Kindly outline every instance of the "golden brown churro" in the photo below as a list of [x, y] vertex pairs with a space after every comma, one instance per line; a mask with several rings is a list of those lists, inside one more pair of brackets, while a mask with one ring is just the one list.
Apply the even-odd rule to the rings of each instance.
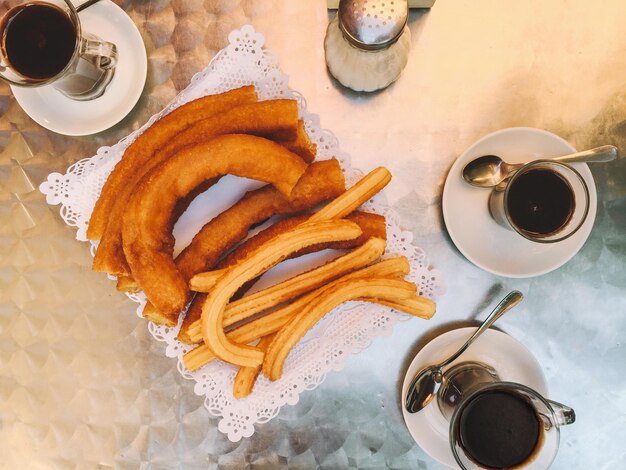
[[314, 214], [309, 220], [310, 222], [344, 217], [360, 206], [385, 187], [391, 179], [391, 175], [387, 169], [383, 167], [378, 167], [360, 180], [354, 185], [341, 195]]
[[[183, 278], [187, 281], [195, 274], [212, 268], [221, 256], [245, 237], [252, 226], [278, 214], [286, 214], [309, 209], [321, 202], [341, 194], [345, 189], [344, 177], [336, 159], [311, 163], [293, 189], [288, 199], [270, 185], [247, 193], [239, 201], [206, 224], [193, 239], [190, 245], [177, 256], [175, 263]], [[152, 318], [159, 313], [149, 301], [143, 312], [144, 317]], [[359, 221], [372, 231], [381, 224], [373, 222], [373, 217], [368, 217], [366, 221]], [[197, 305], [197, 314], [199, 319], [201, 305]], [[181, 331], [185, 332], [186, 326], [182, 326]]]
[[[126, 184], [115, 196], [115, 202], [110, 211], [109, 219], [94, 258], [93, 270], [117, 275], [130, 273], [122, 247], [122, 219], [132, 194], [139, 187], [140, 181], [150, 170], [162, 164], [176, 153], [185, 147], [203, 142], [218, 135], [229, 134], [248, 134], [270, 136], [274, 133], [289, 130], [295, 133], [298, 123], [297, 106], [294, 100], [275, 100], [248, 104], [236, 107], [209, 119], [197, 122], [170, 139], [166, 145], [153, 153], [149, 161], [144, 163], [140, 168], [135, 168], [135, 173], [127, 178]], [[194, 197], [180, 199], [177, 210], [172, 212], [170, 223], [174, 223], [176, 218], [183, 212], [186, 206]], [[199, 183], [202, 192], [218, 180], [209, 180]], [[185, 171], [194, 170], [191, 165]]]
[[175, 325], [179, 313], [188, 301], [189, 293], [186, 281], [177, 268], [172, 257], [174, 241], [171, 231], [171, 214], [178, 200], [186, 195], [204, 181], [219, 175], [230, 174], [252, 178], [270, 183], [287, 197], [306, 168], [306, 164], [298, 157], [277, 144], [265, 139], [248, 135], [229, 134], [215, 138], [207, 142], [187, 147], [162, 164], [155, 168], [144, 177], [131, 199], [123, 221], [123, 247], [133, 275], [150, 301], [157, 308], [157, 314], [151, 320], [169, 325]]
[[227, 273], [219, 280], [203, 305], [201, 320], [203, 338], [219, 358], [240, 366], [255, 366], [261, 363], [263, 359], [263, 352], [253, 347], [234, 344], [227, 339], [223, 329], [223, 316], [225, 307], [230, 298], [242, 284], [266, 271], [284, 259], [292, 253], [315, 243], [356, 238], [361, 234], [361, 230], [356, 223], [345, 220], [333, 220], [302, 224], [288, 232], [279, 235], [273, 239], [271, 243], [267, 243], [254, 252], [248, 257], [229, 269]]
[[[386, 239], [385, 217], [375, 214], [356, 211], [345, 218], [357, 223], [362, 231], [362, 235], [353, 240], [342, 241], [317, 244], [305, 248], [289, 256], [292, 258], [327, 249], [349, 249], [360, 246], [372, 237]], [[286, 231], [308, 220], [309, 214], [302, 215], [282, 220], [272, 225], [244, 242], [219, 263], [216, 267], [222, 269], [233, 265], [263, 244], [278, 234]], [[195, 296], [188, 309], [184, 320], [179, 331], [177, 338], [184, 343], [191, 343], [189, 330], [194, 323], [200, 319], [202, 305], [206, 298], [206, 294], [200, 293]], [[215, 271], [204, 273], [203, 286], [190, 286], [191, 290], [195, 290], [208, 292], [212, 282], [216, 281], [220, 274]], [[242, 289], [247, 290], [247, 282]]]
[[[176, 264], [181, 273], [187, 280], [197, 273], [213, 268], [221, 256], [230, 250], [246, 236], [251, 227], [273, 216], [289, 214], [309, 209], [322, 202], [337, 196], [345, 191], [345, 183], [342, 171], [337, 160], [332, 159], [312, 163], [297, 183], [288, 199], [270, 185], [246, 193], [239, 201], [207, 223], [194, 237], [191, 243], [176, 257]], [[121, 281], [121, 287], [127, 289], [132, 287], [132, 278]], [[148, 304], [148, 313], [153, 307]], [[371, 220], [368, 225], [374, 225]], [[237, 249], [233, 253], [241, 251]]]
[[[223, 327], [227, 327], [244, 320], [263, 311], [299, 296], [356, 269], [360, 268], [380, 257], [384, 252], [386, 244], [384, 240], [376, 238], [370, 238], [365, 244], [349, 253], [339, 257], [323, 265], [230, 303], [225, 308], [223, 316]], [[198, 337], [200, 333], [201, 323], [198, 319], [189, 328], [187, 333], [190, 337]], [[226, 271], [221, 270], [217, 277], [216, 284]], [[193, 283], [195, 278], [191, 278]]]
[[107, 179], [92, 213], [87, 230], [87, 238], [95, 240], [100, 239], [107, 225], [113, 206], [120, 194], [129, 186], [133, 187], [142, 175], [142, 167], [149, 162], [154, 152], [167, 143], [175, 135], [195, 122], [216, 115], [241, 104], [250, 103], [257, 100], [254, 86], [245, 86], [222, 94], [206, 96], [182, 105], [161, 118], [145, 130], [125, 151], [121, 161], [117, 164]]
[[[233, 394], [236, 399], [239, 399], [249, 395], [252, 391], [255, 383], [261, 371], [261, 365], [253, 367], [240, 367], [235, 377], [233, 387]], [[256, 346], [262, 351], [266, 351], [274, 336], [273, 334], [261, 338]]]
[[284, 362], [289, 352], [306, 333], [312, 327], [327, 313], [340, 304], [347, 301], [361, 298], [380, 299], [395, 301], [411, 297], [415, 294], [416, 286], [409, 282], [397, 279], [379, 278], [368, 278], [345, 281], [325, 290], [323, 294], [318, 296], [307, 305], [300, 314], [292, 318], [276, 335], [265, 355], [263, 366], [263, 373], [269, 380], [277, 380], [282, 374]]
[[[355, 279], [387, 277], [392, 278], [408, 274], [410, 269], [408, 261], [404, 256], [381, 261], [341, 277], [318, 289], [307, 294], [279, 309], [242, 325], [230, 331], [226, 335], [231, 342], [245, 344], [277, 331], [316, 297], [323, 294], [324, 290], [343, 282]], [[216, 358], [208, 346], [201, 344], [200, 346], [186, 353], [183, 359], [186, 367], [190, 370], [195, 370]], [[198, 342], [202, 340], [202, 336], [199, 330], [197, 336], [192, 337], [193, 342]]]

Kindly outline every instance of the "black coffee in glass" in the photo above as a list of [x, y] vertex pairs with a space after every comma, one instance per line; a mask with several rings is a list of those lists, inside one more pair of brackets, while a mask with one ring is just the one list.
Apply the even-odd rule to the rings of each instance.
[[17, 73], [26, 78], [36, 80], [44, 80], [54, 77], [64, 69], [72, 58], [75, 49], [77, 36], [75, 27], [69, 16], [61, 9], [53, 5], [35, 2], [19, 6], [8, 12], [1, 22], [0, 29], [2, 33], [2, 48], [11, 68]]
[[507, 391], [491, 390], [477, 395], [463, 408], [459, 423], [460, 443], [467, 456], [483, 467], [498, 469], [503, 469], [517, 466], [530, 460], [540, 445], [542, 429], [541, 422], [534, 409], [526, 400], [514, 393]]
[[571, 219], [574, 209], [574, 193], [568, 181], [562, 176], [553, 170], [545, 168], [536, 168], [525, 172], [517, 177], [510, 183], [506, 205], [511, 222], [516, 225], [518, 229], [536, 237], [545, 237], [556, 233], [564, 227]]

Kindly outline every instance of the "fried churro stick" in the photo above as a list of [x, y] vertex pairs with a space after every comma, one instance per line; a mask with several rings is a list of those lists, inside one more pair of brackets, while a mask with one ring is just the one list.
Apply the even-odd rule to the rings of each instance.
[[[122, 220], [132, 194], [138, 189], [140, 180], [152, 169], [162, 164], [183, 148], [204, 142], [218, 135], [229, 134], [248, 134], [270, 136], [274, 133], [290, 129], [296, 131], [298, 120], [297, 103], [293, 100], [273, 100], [239, 106], [207, 120], [197, 122], [170, 140], [167, 145], [154, 153], [149, 162], [136, 169], [136, 173], [127, 179], [126, 184], [116, 195], [116, 200], [111, 210], [110, 217], [94, 257], [93, 270], [117, 275], [131, 274], [122, 247]], [[185, 207], [194, 198], [187, 198], [179, 202], [177, 210], [172, 213], [170, 221], [172, 226]], [[217, 178], [208, 184], [204, 183], [204, 190], [216, 182]], [[194, 165], [188, 165], [187, 171], [191, 171]]]
[[[187, 281], [195, 274], [212, 268], [223, 253], [229, 250], [246, 236], [252, 226], [278, 214], [288, 214], [312, 208], [319, 203], [342, 193], [345, 189], [345, 183], [342, 171], [337, 160], [332, 159], [312, 163], [307, 169], [293, 189], [288, 199], [275, 188], [269, 185], [247, 193], [242, 199], [207, 223], [196, 235], [189, 246], [177, 256], [175, 263], [183, 278]], [[149, 302], [144, 309], [143, 316], [149, 319], [160, 316], [154, 306]], [[379, 226], [369, 217], [367, 227]], [[201, 305], [197, 306], [197, 318], [200, 317]]]
[[[330, 279], [321, 273], [336, 274], [336, 277], [345, 273], [340, 272], [339, 264], [347, 267], [344, 269], [356, 269], [348, 267], [357, 264], [362, 266], [381, 256], [386, 246], [385, 238], [370, 237], [351, 253], [341, 256], [326, 264], [301, 274], [279, 284], [238, 300], [235, 302], [245, 304], [256, 302], [261, 297], [268, 295], [270, 291], [292, 291], [292, 295], [284, 300], [300, 295], [295, 287], [295, 282], [308, 282], [304, 279], [312, 279], [311, 284], [321, 284]], [[191, 290], [198, 292], [209, 292], [218, 280], [227, 272], [227, 267], [217, 270], [197, 274], [190, 279], [189, 284]], [[332, 243], [322, 245], [325, 249]], [[235, 303], [231, 303], [228, 308], [233, 308]], [[343, 240], [335, 243], [345, 243]], [[236, 262], [228, 264], [234, 266]]]
[[215, 353], [221, 359], [240, 366], [256, 366], [263, 361], [263, 352], [256, 348], [232, 343], [227, 339], [222, 325], [225, 307], [231, 297], [243, 283], [263, 273], [284, 259], [292, 253], [312, 244], [323, 242], [356, 238], [361, 234], [361, 230], [356, 223], [345, 220], [334, 220], [303, 224], [286, 233], [278, 235], [269, 243], [262, 246], [248, 257], [235, 265], [219, 280], [205, 302], [202, 309], [201, 324], [202, 335], [205, 342]]
[[263, 373], [269, 380], [276, 380], [281, 377], [284, 363], [290, 351], [305, 334], [311, 328], [327, 313], [342, 303], [353, 299], [366, 298], [376, 300], [380, 299], [397, 302], [415, 295], [416, 286], [408, 281], [384, 278], [370, 278], [345, 281], [337, 284], [330, 288], [324, 290], [323, 295], [319, 295], [306, 306], [301, 313], [290, 320], [276, 335], [266, 353], [263, 363]]
[[[207, 223], [195, 236], [190, 244], [176, 257], [176, 264], [183, 277], [188, 280], [194, 275], [214, 267], [220, 257], [244, 238], [253, 225], [260, 223], [273, 216], [293, 213], [309, 209], [324, 201], [335, 197], [345, 191], [344, 177], [337, 159], [331, 159], [311, 163], [292, 191], [289, 200], [270, 185], [246, 193], [240, 200]], [[125, 279], [123, 287], [132, 287], [132, 281]], [[146, 314], [155, 308], [148, 303]], [[371, 220], [367, 225], [374, 225]]]
[[[358, 224], [362, 231], [362, 235], [354, 240], [332, 242], [325, 244], [316, 244], [302, 249], [290, 256], [290, 258], [294, 258], [326, 249], [350, 249], [363, 244], [369, 239], [373, 237], [380, 238], [386, 240], [386, 226], [384, 217], [376, 214], [357, 211], [344, 218]], [[244, 242], [234, 250], [217, 265], [218, 270], [233, 265], [263, 244], [267, 242], [278, 234], [285, 232], [310, 219], [311, 214], [304, 214], [279, 221]]]
[[[357, 223], [363, 232], [360, 237], [350, 240], [318, 244], [307, 247], [288, 257], [293, 258], [306, 254], [327, 249], [348, 249], [358, 247], [373, 237], [386, 239], [387, 235], [384, 216], [358, 211], [349, 215], [346, 219]], [[309, 213], [279, 221], [242, 243], [216, 266], [221, 269], [233, 265], [263, 244], [278, 235], [306, 221], [310, 217]], [[202, 311], [202, 305], [206, 299], [206, 294], [200, 293], [195, 296], [191, 302], [177, 336], [178, 340], [188, 344], [192, 343], [189, 330], [200, 318]], [[202, 274], [203, 289], [208, 293], [213, 284], [222, 275], [216, 270]], [[247, 284], [242, 288], [246, 290]], [[196, 323], [194, 330], [198, 327]]]
[[[379, 277], [396, 277], [408, 274], [410, 269], [409, 263], [406, 256], [384, 260], [346, 275], [318, 289], [307, 294], [282, 308], [246, 323], [230, 331], [226, 335], [231, 342], [245, 344], [258, 339], [263, 336], [276, 332], [315, 298], [323, 294], [324, 290], [341, 282], [355, 279]], [[191, 371], [195, 370], [216, 358], [210, 348], [204, 344], [201, 345], [185, 354], [183, 360], [186, 367]], [[193, 338], [194, 342], [201, 341], [202, 337], [199, 333], [198, 336]]]
[[189, 282], [189, 289], [195, 292], [205, 293], [209, 292], [215, 285], [220, 278], [227, 272], [227, 268], [222, 268], [222, 269], [211, 271], [199, 273], [195, 275], [191, 278]]
[[[235, 377], [233, 387], [233, 394], [236, 399], [240, 399], [249, 395], [252, 391], [255, 383], [261, 371], [261, 365], [254, 367], [240, 367]], [[271, 334], [261, 338], [256, 346], [262, 351], [266, 351], [274, 336], [275, 335]]]
[[353, 186], [340, 196], [314, 214], [309, 220], [310, 222], [344, 217], [353, 211], [361, 205], [387, 185], [391, 179], [391, 175], [387, 169], [383, 167], [378, 167], [360, 180]]
[[[201, 274], [203, 291], [209, 292], [212, 286], [223, 273], [222, 269], [233, 265], [263, 244], [278, 235], [306, 221], [310, 217], [309, 213], [277, 222], [244, 242], [216, 266], [221, 269]], [[360, 246], [372, 237], [386, 239], [385, 217], [375, 214], [356, 211], [345, 218], [357, 223], [362, 231], [362, 235], [353, 240], [333, 242], [322, 244], [316, 244], [295, 253], [288, 258], [297, 257], [309, 253], [329, 249], [350, 249]], [[200, 293], [195, 296], [189, 307], [177, 337], [181, 342], [190, 343], [190, 329], [193, 324], [200, 319], [202, 305], [206, 298], [206, 294]], [[198, 327], [197, 323], [194, 328]]]
[[424, 319], [431, 319], [435, 312], [435, 303], [429, 299], [419, 296], [409, 298], [396, 300], [396, 301], [381, 299], [364, 298], [359, 300], [387, 306], [399, 311]]
[[[321, 266], [293, 277], [280, 283], [262, 290], [238, 300], [230, 303], [226, 306], [223, 317], [223, 327], [227, 327], [244, 320], [258, 313], [290, 300], [354, 270], [360, 268], [377, 259], [383, 254], [386, 246], [385, 239], [371, 238], [362, 246]], [[189, 329], [189, 336], [197, 337], [202, 323], [198, 319]]]
[[256, 179], [270, 183], [287, 197], [305, 170], [307, 165], [298, 157], [275, 143], [265, 139], [248, 135], [231, 134], [214, 138], [210, 141], [185, 148], [146, 175], [131, 199], [123, 221], [123, 247], [133, 275], [150, 301], [159, 311], [151, 320], [168, 325], [176, 325], [178, 315], [190, 298], [186, 281], [177, 268], [172, 257], [174, 241], [170, 219], [177, 202], [204, 181], [219, 175], [230, 174]]
[[178, 133], [195, 122], [223, 112], [238, 105], [253, 102], [257, 100], [254, 86], [245, 86], [225, 93], [203, 97], [182, 105], [161, 118], [149, 127], [130, 144], [106, 181], [92, 213], [89, 223], [87, 233], [87, 239], [97, 240], [101, 238], [109, 220], [112, 209], [120, 195], [129, 186], [133, 187], [139, 179], [144, 165], [150, 162], [152, 155]]
[[[277, 332], [319, 294], [323, 293], [325, 286], [302, 297], [287, 306], [254, 320], [228, 332], [227, 337], [231, 342], [246, 344], [254, 341], [265, 335]], [[355, 299], [387, 306], [422, 319], [431, 319], [435, 311], [435, 303], [418, 295], [412, 297], [394, 301], [389, 301], [379, 298], [375, 299], [369, 298]], [[203, 342], [185, 354], [183, 360], [186, 367], [191, 371], [196, 370], [217, 358], [214, 354]]]
[[233, 206], [217, 216], [203, 227], [190, 244], [177, 258], [177, 266], [187, 279], [198, 273], [213, 267], [223, 253], [245, 238], [251, 227], [276, 215], [283, 215], [309, 209], [322, 202], [337, 196], [345, 191], [345, 182], [338, 160], [333, 159], [311, 163], [293, 189], [288, 199], [275, 188], [268, 186], [249, 192]]

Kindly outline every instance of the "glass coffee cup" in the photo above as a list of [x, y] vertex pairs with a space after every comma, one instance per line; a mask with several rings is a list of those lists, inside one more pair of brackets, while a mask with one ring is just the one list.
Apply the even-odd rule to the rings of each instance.
[[117, 49], [115, 45], [83, 30], [75, 7], [67, 0], [42, 0], [21, 3], [6, 12], [0, 22], [0, 79], [17, 86], [26, 87], [35, 87], [50, 85], [71, 99], [82, 101], [94, 99], [102, 95], [113, 77], [117, 60]]
[[545, 398], [533, 389], [520, 384], [500, 381], [496, 371], [487, 365], [477, 362], [465, 362], [456, 365], [445, 372], [437, 398], [438, 405], [443, 415], [449, 422], [449, 434], [450, 446], [455, 459], [462, 469], [470, 470], [507, 468], [526, 469], [547, 469], [555, 458], [559, 447], [560, 427], [575, 422], [575, 413], [571, 408]]
[[529, 240], [540, 243], [552, 243], [564, 240], [573, 235], [584, 223], [588, 215], [590, 199], [588, 187], [580, 173], [570, 166], [556, 161], [548, 160], [538, 160], [529, 163], [520, 168], [512, 177], [492, 191], [489, 200], [489, 209], [492, 217], [500, 225], [519, 234]]

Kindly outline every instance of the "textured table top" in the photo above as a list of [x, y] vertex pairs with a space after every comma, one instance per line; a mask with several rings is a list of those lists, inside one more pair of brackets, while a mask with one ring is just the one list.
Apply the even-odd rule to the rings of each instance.
[[[322, 43], [329, 17], [324, 1], [282, 2], [271, 0], [118, 0], [137, 25], [147, 47], [149, 69], [142, 99], [121, 123], [98, 135], [75, 138], [57, 135], [35, 124], [21, 109], [6, 85], [0, 84], [0, 452], [3, 468], [372, 468], [442, 468], [413, 442], [403, 423], [399, 402], [401, 380], [412, 357], [429, 338], [456, 327], [472, 324], [507, 291], [518, 288], [527, 296], [516, 312], [500, 320], [499, 327], [523, 343], [540, 360], [552, 397], [575, 408], [578, 422], [562, 430], [561, 448], [553, 469], [620, 469], [626, 466], [626, 229], [626, 160], [592, 167], [598, 191], [598, 212], [594, 229], [580, 252], [561, 269], [532, 279], [507, 279], [484, 272], [467, 261], [453, 245], [443, 225], [440, 202], [447, 171], [463, 150], [488, 132], [515, 125], [542, 128], [558, 134], [580, 149], [611, 143], [626, 152], [626, 36], [623, 31], [626, 3], [620, 0], [597, 2], [570, 0], [504, 2], [492, 0], [438, 0], [432, 9], [411, 12], [412, 49], [407, 67], [397, 83], [379, 93], [364, 95], [344, 90], [326, 73]], [[349, 361], [344, 371], [331, 374], [318, 389], [303, 394], [297, 406], [285, 407], [276, 419], [258, 427], [253, 437], [233, 444], [217, 430], [217, 419], [210, 417], [189, 381], [184, 380], [135, 314], [135, 308], [103, 275], [90, 272], [91, 254], [36, 189], [51, 171], [64, 172], [69, 165], [122, 138], [170, 101], [227, 41], [228, 32], [248, 22], [264, 35], [294, 87], [306, 97], [310, 111], [320, 114], [323, 126], [333, 131], [356, 165], [365, 171], [383, 163], [395, 175], [386, 195], [429, 256], [432, 267], [442, 271], [448, 287], [432, 322], [409, 321]]]

